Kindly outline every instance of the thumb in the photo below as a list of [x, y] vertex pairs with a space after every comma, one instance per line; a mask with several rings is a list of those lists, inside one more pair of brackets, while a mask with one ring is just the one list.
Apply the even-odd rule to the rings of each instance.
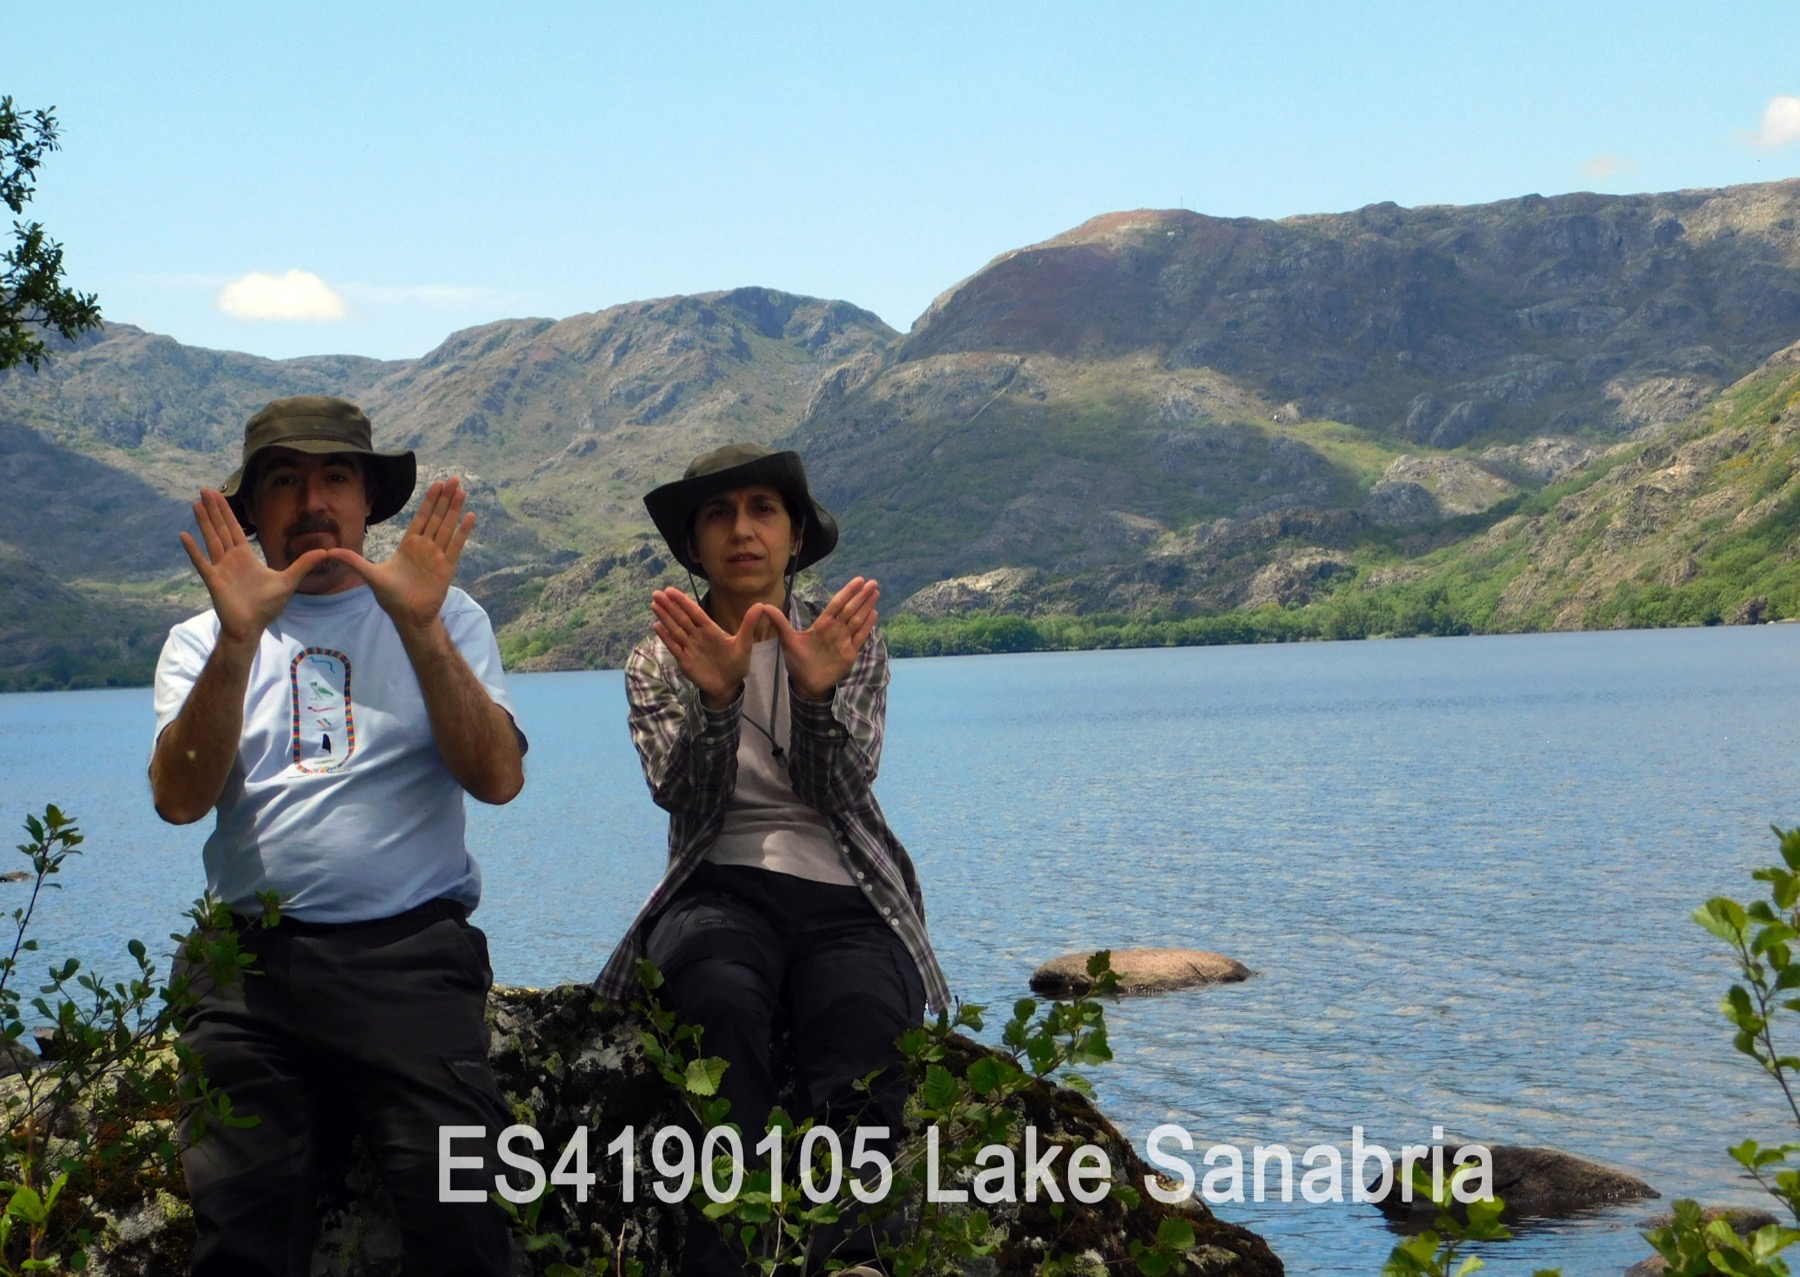
[[305, 552], [288, 565], [281, 573], [284, 579], [295, 583], [326, 561], [332, 553], [324, 549], [313, 549]]
[[776, 629], [778, 637], [791, 637], [795, 631], [784, 611], [772, 605], [764, 603], [756, 605], [762, 610], [762, 615], [768, 619]]
[[754, 645], [756, 632], [761, 618], [763, 604], [753, 604], [742, 616], [736, 629], [731, 635], [732, 646], [739, 650], [747, 650]]

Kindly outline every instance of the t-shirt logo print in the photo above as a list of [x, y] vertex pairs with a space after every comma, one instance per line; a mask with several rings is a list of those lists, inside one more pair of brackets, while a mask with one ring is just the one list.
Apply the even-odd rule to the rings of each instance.
[[320, 647], [308, 647], [295, 656], [290, 666], [290, 688], [292, 711], [291, 755], [295, 770], [312, 775], [338, 771], [347, 765], [355, 749], [354, 707], [351, 692], [351, 662], [342, 652]]

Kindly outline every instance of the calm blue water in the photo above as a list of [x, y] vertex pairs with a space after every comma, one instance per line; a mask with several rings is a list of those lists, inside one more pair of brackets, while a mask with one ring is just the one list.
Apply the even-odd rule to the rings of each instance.
[[[1180, 945], [1228, 952], [1259, 972], [1245, 985], [1123, 1002], [1108, 1014], [1117, 1061], [1094, 1073], [1104, 1107], [1134, 1140], [1170, 1121], [1208, 1142], [1350, 1145], [1352, 1125], [1392, 1149], [1446, 1127], [1453, 1137], [1549, 1144], [1626, 1167], [1671, 1196], [1755, 1202], [1728, 1172], [1727, 1143], [1784, 1138], [1766, 1079], [1732, 1049], [1715, 1007], [1731, 973], [1722, 951], [1687, 917], [1711, 893], [1749, 894], [1748, 870], [1775, 857], [1769, 822], [1800, 823], [1800, 627], [1775, 627], [954, 659], [896, 662], [880, 797], [925, 880], [934, 938], [962, 997], [1007, 1007], [1040, 960], [1081, 948]], [[532, 748], [527, 792], [509, 808], [474, 810], [471, 833], [488, 878], [482, 921], [502, 981], [542, 983], [590, 978], [659, 871], [665, 834], [627, 742], [619, 674], [522, 676], [514, 685]], [[152, 722], [147, 691], [0, 696], [0, 819], [13, 828], [49, 800], [78, 813], [91, 841], [43, 913], [45, 954], [121, 952], [126, 936], [162, 937], [198, 889], [200, 831], [159, 825], [142, 780]], [[1219, 1209], [1265, 1234], [1295, 1274], [1374, 1273], [1394, 1240], [1371, 1206], [1268, 1202]], [[1628, 1208], [1532, 1232], [1486, 1252], [1495, 1273], [1615, 1273], [1647, 1252], [1635, 1232], [1646, 1208]]]

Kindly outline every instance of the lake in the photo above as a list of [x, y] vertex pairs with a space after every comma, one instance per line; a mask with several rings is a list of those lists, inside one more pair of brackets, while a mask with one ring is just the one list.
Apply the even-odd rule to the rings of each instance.
[[[1158, 1123], [1177, 1123], [1201, 1143], [1331, 1145], [1427, 1143], [1436, 1124], [1457, 1138], [1550, 1145], [1628, 1169], [1670, 1196], [1755, 1204], [1759, 1194], [1731, 1176], [1727, 1144], [1788, 1139], [1772, 1083], [1735, 1051], [1716, 1005], [1733, 972], [1723, 948], [1688, 918], [1708, 895], [1750, 896], [1749, 870], [1778, 858], [1769, 823], [1800, 823], [1800, 625], [958, 658], [895, 662], [879, 797], [922, 873], [933, 938], [959, 996], [1006, 1009], [1040, 960], [1093, 947], [1184, 946], [1227, 952], [1258, 973], [1243, 984], [1119, 1002], [1107, 1012], [1116, 1061], [1092, 1072], [1103, 1108], [1138, 1145]], [[471, 839], [487, 878], [481, 913], [500, 981], [535, 984], [591, 979], [659, 872], [666, 836], [626, 737], [621, 675], [602, 672], [517, 677], [520, 718], [532, 741], [526, 792], [507, 809], [471, 808]], [[101, 969], [123, 973], [125, 937], [162, 938], [200, 887], [201, 826], [169, 829], [153, 816], [143, 775], [153, 726], [148, 690], [0, 696], [0, 819], [13, 828], [52, 800], [77, 815], [90, 840], [41, 911], [45, 957], [107, 955]], [[1307, 1203], [1219, 1206], [1218, 1211], [1264, 1234], [1295, 1274], [1375, 1273], [1394, 1240], [1372, 1205]], [[1496, 1273], [1615, 1273], [1649, 1252], [1636, 1233], [1648, 1205], [1535, 1228], [1484, 1251]]]

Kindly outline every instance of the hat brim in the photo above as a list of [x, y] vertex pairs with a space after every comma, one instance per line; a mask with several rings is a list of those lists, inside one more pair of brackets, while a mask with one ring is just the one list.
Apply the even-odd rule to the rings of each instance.
[[706, 572], [688, 550], [689, 533], [694, 513], [703, 502], [719, 494], [748, 486], [768, 485], [780, 492], [804, 521], [796, 570], [804, 569], [825, 558], [835, 549], [839, 531], [834, 517], [811, 496], [799, 454], [789, 451], [760, 457], [729, 468], [659, 486], [644, 497], [645, 506], [674, 558], [686, 569], [703, 577]]
[[240, 490], [247, 470], [253, 467], [258, 457], [270, 448], [277, 447], [314, 455], [344, 454], [358, 456], [368, 472], [375, 477], [376, 497], [366, 524], [372, 525], [385, 521], [404, 509], [416, 486], [417, 470], [415, 454], [409, 450], [382, 452], [348, 447], [342, 439], [302, 439], [285, 439], [254, 452], [227, 479], [220, 490], [242, 527], [252, 534], [255, 530], [248, 516], [244, 493]]

